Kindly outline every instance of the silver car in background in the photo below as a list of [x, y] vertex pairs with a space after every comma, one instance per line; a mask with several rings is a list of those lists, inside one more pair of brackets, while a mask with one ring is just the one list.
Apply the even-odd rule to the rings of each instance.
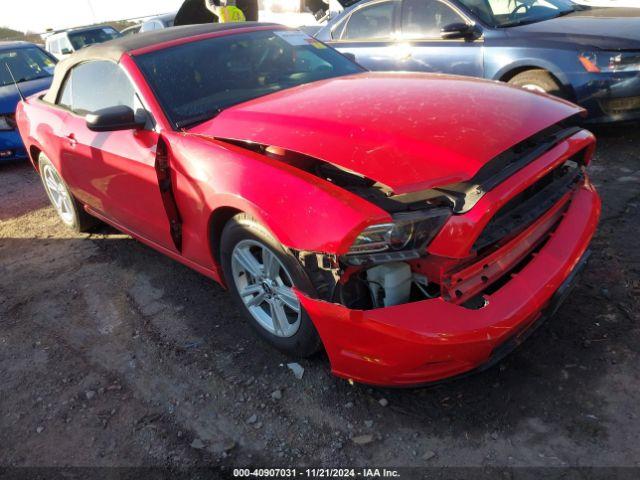
[[171, 13], [151, 18], [147, 20], [141, 24], [140, 33], [150, 31], [159, 30], [167, 28], [173, 27], [176, 15], [176, 13]]

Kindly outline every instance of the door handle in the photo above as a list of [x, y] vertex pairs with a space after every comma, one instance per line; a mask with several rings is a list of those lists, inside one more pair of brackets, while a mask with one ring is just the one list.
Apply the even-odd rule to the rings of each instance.
[[76, 146], [78, 142], [75, 136], [75, 134], [71, 133], [65, 137], [68, 141], [71, 146]]

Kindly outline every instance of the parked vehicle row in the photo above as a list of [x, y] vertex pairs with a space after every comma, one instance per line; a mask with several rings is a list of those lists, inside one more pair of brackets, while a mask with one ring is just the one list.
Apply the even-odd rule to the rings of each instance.
[[[45, 50], [33, 44], [25, 42], [0, 42], [0, 162], [26, 160], [28, 157], [15, 124], [15, 110], [20, 97], [20, 91], [27, 96], [48, 89], [51, 83], [55, 66], [58, 60], [65, 59], [74, 53], [94, 44], [103, 43], [128, 34], [157, 30], [172, 27], [175, 14], [168, 14], [151, 18], [139, 25], [121, 32], [109, 26], [94, 26], [70, 29], [49, 34], [45, 39]], [[16, 87], [7, 66], [12, 70], [16, 80]]]
[[[640, 119], [640, 9], [622, 8], [593, 8], [567, 0], [339, 0], [346, 10], [330, 19], [324, 27], [315, 30], [315, 37], [344, 53], [355, 56], [356, 61], [371, 71], [415, 71], [473, 76], [502, 81], [525, 88], [559, 96], [587, 108], [589, 122], [614, 122]], [[112, 29], [93, 27], [58, 33], [47, 39], [47, 49], [60, 59], [90, 43], [97, 43], [120, 35]], [[186, 1], [179, 12], [151, 18], [139, 25], [127, 29], [121, 34], [129, 35], [171, 27], [176, 22], [211, 23], [212, 15], [200, 0]], [[596, 5], [623, 5], [625, 1], [597, 0]]]
[[228, 287], [248, 322], [265, 341], [291, 355], [307, 357], [324, 347], [335, 375], [370, 384], [405, 386], [427, 383], [487, 368], [509, 353], [558, 308], [585, 263], [600, 214], [600, 199], [585, 170], [594, 153], [595, 138], [577, 124], [583, 109], [564, 100], [497, 82], [459, 76], [372, 72], [302, 32], [271, 24], [208, 24], [130, 36], [83, 49], [59, 64], [50, 90], [20, 103], [15, 118], [31, 159], [61, 220], [75, 231], [87, 231], [101, 220]]

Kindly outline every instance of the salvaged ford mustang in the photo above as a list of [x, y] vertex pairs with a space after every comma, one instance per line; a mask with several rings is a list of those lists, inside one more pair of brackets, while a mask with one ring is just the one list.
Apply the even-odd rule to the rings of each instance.
[[582, 110], [567, 102], [505, 85], [477, 79], [423, 74], [369, 73], [329, 47], [294, 30], [266, 24], [188, 26], [125, 38], [83, 50], [58, 65], [52, 87], [46, 94], [30, 97], [18, 107], [17, 122], [30, 156], [63, 223], [82, 232], [100, 219], [228, 287], [249, 322], [264, 339], [286, 353], [305, 357], [324, 347], [335, 375], [369, 384], [407, 386], [428, 383], [486, 368], [517, 346], [558, 307], [585, 262], [600, 213], [600, 200], [585, 172], [595, 150], [594, 136], [576, 125]]

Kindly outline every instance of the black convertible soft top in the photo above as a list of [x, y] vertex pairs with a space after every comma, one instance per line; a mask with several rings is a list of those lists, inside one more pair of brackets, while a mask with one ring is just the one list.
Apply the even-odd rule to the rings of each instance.
[[269, 26], [287, 28], [273, 23], [242, 22], [240, 23], [218, 23], [182, 26], [147, 32], [123, 37], [99, 44], [89, 46], [73, 54], [57, 64], [53, 81], [49, 90], [43, 98], [45, 102], [55, 103], [58, 93], [67, 74], [74, 66], [87, 61], [100, 60], [119, 62], [123, 55], [136, 50], [171, 41], [222, 31], [251, 27], [258, 27]]

